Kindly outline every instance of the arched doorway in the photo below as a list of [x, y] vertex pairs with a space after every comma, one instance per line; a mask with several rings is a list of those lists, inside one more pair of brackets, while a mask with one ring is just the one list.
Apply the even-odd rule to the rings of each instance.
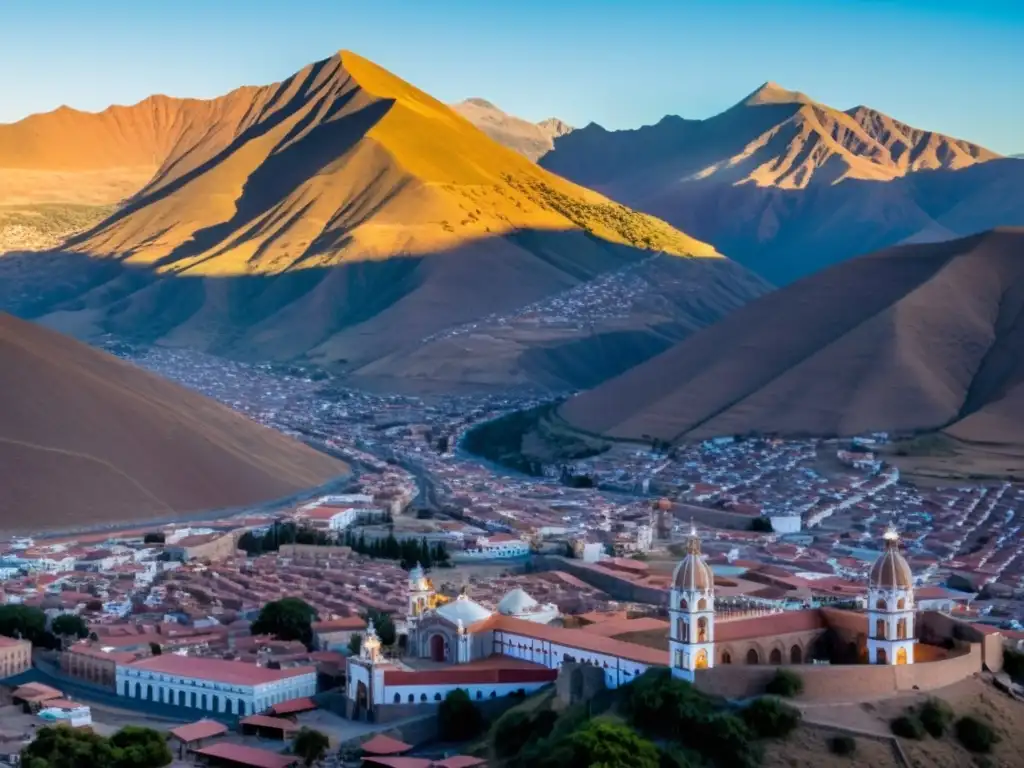
[[802, 652], [801, 648], [797, 645], [793, 645], [790, 651], [790, 664], [802, 664]]
[[362, 716], [367, 713], [368, 705], [368, 690], [366, 684], [360, 680], [357, 685], [355, 708], [353, 719], [357, 720], [362, 719]]
[[888, 664], [887, 654], [884, 648], [878, 648], [876, 654], [876, 664]]
[[746, 663], [749, 665], [755, 665], [759, 664], [759, 655], [756, 649], [751, 648], [748, 652], [746, 656]]
[[899, 665], [903, 665], [907, 664], [908, 656], [906, 648], [901, 647], [897, 650], [896, 663]]
[[696, 654], [695, 669], [706, 669], [708, 665], [708, 659], [706, 650], [702, 649]]
[[731, 654], [727, 651], [723, 651], [721, 658], [721, 664], [732, 664]]
[[430, 656], [433, 661], [442, 662], [446, 660], [445, 653], [445, 639], [443, 635], [439, 634], [433, 634], [430, 639]]
[[777, 647], [770, 652], [769, 661], [770, 665], [782, 665], [782, 656], [781, 652]]

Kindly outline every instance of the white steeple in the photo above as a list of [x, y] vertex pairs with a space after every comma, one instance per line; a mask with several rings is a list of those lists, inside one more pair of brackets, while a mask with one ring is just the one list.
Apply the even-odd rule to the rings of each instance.
[[673, 675], [693, 682], [695, 670], [714, 667], [714, 575], [701, 554], [700, 539], [693, 524], [687, 542], [687, 553], [677, 566], [673, 575], [669, 610], [671, 623], [670, 634], [670, 659]]
[[884, 550], [870, 570], [868, 584], [868, 663], [893, 665], [914, 663], [915, 629], [914, 581], [910, 566], [899, 550], [899, 533], [891, 525], [884, 534]]

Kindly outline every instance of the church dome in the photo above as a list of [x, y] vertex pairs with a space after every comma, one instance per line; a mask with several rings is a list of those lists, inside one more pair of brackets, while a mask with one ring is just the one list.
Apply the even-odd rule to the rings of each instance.
[[504, 596], [498, 605], [497, 609], [499, 613], [509, 616], [525, 613], [534, 609], [538, 606], [538, 602], [521, 588], [515, 588]]
[[872, 566], [869, 575], [869, 588], [884, 589], [911, 589], [913, 585], [913, 576], [910, 566], [899, 550], [899, 537], [895, 530], [890, 529], [885, 535], [885, 549]]
[[440, 606], [435, 610], [437, 614], [454, 624], [460, 621], [467, 627], [492, 615], [491, 611], [469, 598], [464, 594], [460, 594], [457, 599]]
[[707, 591], [713, 589], [714, 583], [714, 577], [711, 567], [705, 562], [701, 553], [700, 542], [695, 530], [693, 528], [687, 543], [687, 554], [678, 564], [673, 575], [673, 588], [678, 590], [697, 591]]

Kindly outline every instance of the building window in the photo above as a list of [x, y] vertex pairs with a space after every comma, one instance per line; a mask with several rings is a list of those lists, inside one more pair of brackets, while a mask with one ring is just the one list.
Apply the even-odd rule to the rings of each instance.
[[395, 693], [394, 696], [393, 700], [394, 704], [399, 704], [401, 701], [401, 696], [399, 693]]
[[769, 663], [773, 665], [781, 665], [782, 661], [782, 655], [780, 650], [776, 648], [772, 650], [770, 654]]
[[875, 637], [878, 639], [887, 639], [886, 623], [884, 619], [878, 619], [876, 622], [876, 630]]
[[481, 690], [477, 690], [475, 696], [476, 699], [478, 700], [482, 699], [482, 692]]
[[750, 649], [747, 654], [746, 659], [748, 665], [755, 665], [759, 664], [759, 655], [756, 649]]
[[707, 610], [707, 601], [705, 598], [701, 598], [698, 602], [697, 609], [699, 611], [703, 611]]
[[885, 599], [879, 599], [876, 604], [876, 609], [882, 611], [887, 611], [887, 605]]
[[801, 648], [797, 645], [793, 645], [790, 652], [790, 664], [802, 664], [802, 652]]
[[424, 704], [427, 700], [427, 698], [426, 694], [421, 694], [420, 698], [420, 702]]
[[441, 695], [439, 692], [434, 694], [434, 701], [441, 701], [442, 699]]
[[413, 694], [409, 694], [408, 697], [408, 703], [410, 704], [414, 703], [414, 696]]

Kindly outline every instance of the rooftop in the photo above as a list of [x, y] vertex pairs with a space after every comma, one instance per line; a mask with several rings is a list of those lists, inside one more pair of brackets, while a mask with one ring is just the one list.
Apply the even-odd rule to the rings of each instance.
[[271, 669], [243, 662], [206, 658], [182, 656], [174, 654], [164, 654], [139, 661], [126, 666], [138, 669], [195, 679], [209, 680], [240, 685], [260, 685], [306, 674], [315, 674], [315, 668], [307, 666], [284, 669]]

